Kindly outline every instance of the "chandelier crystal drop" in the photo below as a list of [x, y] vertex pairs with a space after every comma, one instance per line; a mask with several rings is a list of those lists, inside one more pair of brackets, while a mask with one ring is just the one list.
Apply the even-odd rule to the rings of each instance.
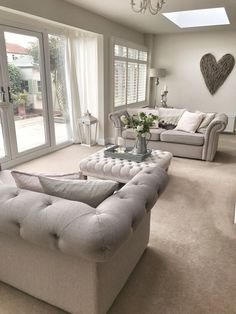
[[162, 8], [165, 3], [165, 0], [141, 0], [135, 1], [137, 0], [131, 0], [131, 6], [134, 12], [139, 13], [143, 13], [143, 15], [146, 11], [148, 9], [152, 15], [156, 15]]

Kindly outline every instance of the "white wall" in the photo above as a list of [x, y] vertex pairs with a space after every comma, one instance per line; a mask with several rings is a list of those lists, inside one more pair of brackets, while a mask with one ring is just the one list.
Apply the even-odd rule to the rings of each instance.
[[[183, 107], [193, 110], [197, 109], [208, 112], [214, 111], [219, 112], [224, 112], [230, 114], [236, 114], [236, 65], [222, 87], [212, 97], [206, 86], [200, 70], [200, 61], [202, 56], [207, 53], [211, 53], [215, 56], [217, 60], [227, 53], [231, 53], [236, 58], [236, 31], [224, 31], [220, 32], [205, 32], [177, 34], [155, 36], [154, 50], [153, 55], [153, 66], [161, 68], [166, 68], [168, 72], [167, 77], [160, 80], [160, 84], [158, 87], [158, 101], [160, 104], [160, 91], [166, 83], [169, 91], [168, 98], [168, 106]], [[152, 100], [154, 94], [152, 89]]]
[[109, 53], [110, 45], [110, 41], [111, 37], [117, 37], [142, 45], [144, 44], [144, 36], [140, 33], [118, 24], [100, 16], [92, 13], [79, 7], [61, 0], [42, 0], [38, 1], [20, 0], [0, 0], [0, 5], [1, 7], [19, 11], [53, 21], [75, 27], [101, 34], [105, 37], [103, 38], [104, 48], [104, 60], [103, 64], [104, 72], [104, 106], [101, 102], [99, 110], [100, 137], [108, 140], [112, 135], [113, 128], [107, 121], [107, 117], [109, 112], [113, 111], [113, 105], [111, 101], [111, 92], [112, 90], [110, 72], [110, 51]]

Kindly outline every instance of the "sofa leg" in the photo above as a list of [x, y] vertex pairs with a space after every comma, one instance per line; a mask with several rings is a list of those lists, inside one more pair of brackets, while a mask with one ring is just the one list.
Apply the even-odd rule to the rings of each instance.
[[83, 175], [82, 173], [82, 178], [83, 180], [87, 180], [88, 178], [88, 176], [87, 175]]

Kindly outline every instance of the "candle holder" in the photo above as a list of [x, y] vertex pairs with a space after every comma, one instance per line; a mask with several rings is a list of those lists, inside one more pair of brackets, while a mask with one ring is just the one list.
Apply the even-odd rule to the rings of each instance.
[[162, 92], [161, 95], [161, 107], [166, 108], [168, 107], [167, 102], [167, 97], [168, 91], [166, 90]]

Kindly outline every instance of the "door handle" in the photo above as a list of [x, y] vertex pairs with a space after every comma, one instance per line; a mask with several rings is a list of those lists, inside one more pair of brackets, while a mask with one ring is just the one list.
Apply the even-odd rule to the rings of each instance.
[[5, 99], [5, 91], [3, 86], [1, 86], [1, 98], [2, 102], [3, 102], [7, 101]]
[[13, 102], [12, 101], [11, 89], [8, 85], [8, 92], [9, 102]]

